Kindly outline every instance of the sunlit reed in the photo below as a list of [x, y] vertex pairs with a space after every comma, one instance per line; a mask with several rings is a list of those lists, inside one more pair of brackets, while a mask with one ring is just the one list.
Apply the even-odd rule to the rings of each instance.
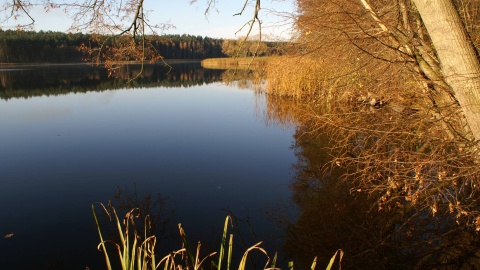
[[[106, 206], [101, 203], [99, 204], [108, 218], [114, 225], [118, 234], [118, 241], [106, 240], [102, 231], [100, 223], [93, 204], [92, 209], [97, 228], [99, 234], [100, 242], [98, 249], [104, 253], [106, 265], [108, 270], [113, 270], [113, 258], [117, 256], [122, 270], [135, 270], [162, 269], [166, 270], [185, 269], [193, 268], [194, 270], [207, 268], [206, 262], [210, 262], [210, 269], [232, 269], [233, 245], [233, 233], [228, 233], [233, 221], [230, 216], [226, 217], [219, 250], [218, 252], [213, 252], [201, 258], [201, 242], [196, 245], [195, 254], [192, 247], [189, 243], [185, 232], [181, 224], [178, 225], [181, 241], [182, 239], [182, 248], [171, 252], [159, 260], [155, 251], [156, 239], [155, 235], [149, 235], [149, 217], [147, 216], [144, 221], [144, 235], [140, 235], [137, 230], [136, 223], [139, 217], [139, 209], [135, 208], [128, 212], [121, 223], [115, 209], [111, 203]], [[281, 269], [276, 267], [277, 259], [277, 252], [272, 259], [265, 249], [261, 247], [262, 242], [259, 242], [246, 249], [238, 263], [237, 269], [242, 270], [247, 268], [247, 260], [250, 254], [256, 251], [265, 256], [266, 264], [261, 268], [266, 269]], [[337, 257], [340, 265], [344, 253], [339, 249], [331, 259], [326, 269], [330, 270]], [[312, 270], [316, 268], [317, 262], [317, 258], [315, 258], [311, 266]], [[293, 269], [293, 262], [289, 262], [289, 269]], [[228, 246], [227, 251], [227, 234], [229, 235]], [[113, 250], [106, 244], [113, 246]]]

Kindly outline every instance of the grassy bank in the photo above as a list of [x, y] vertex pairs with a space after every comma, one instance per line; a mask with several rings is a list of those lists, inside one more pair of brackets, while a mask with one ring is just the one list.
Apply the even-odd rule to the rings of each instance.
[[273, 60], [279, 57], [243, 57], [241, 58], [212, 58], [206, 59], [201, 62], [202, 67], [209, 69], [256, 69], [264, 67], [268, 63]]

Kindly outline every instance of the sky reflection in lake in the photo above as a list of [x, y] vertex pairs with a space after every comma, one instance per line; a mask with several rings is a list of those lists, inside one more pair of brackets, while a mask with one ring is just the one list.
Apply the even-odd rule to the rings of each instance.
[[[214, 83], [187, 88], [150, 88], [113, 90], [24, 99], [0, 100], [0, 182], [0, 210], [2, 214], [0, 225], [0, 252], [5, 256], [7, 265], [18, 266], [20, 262], [43, 266], [48, 262], [61, 265], [69, 262], [81, 269], [94, 265], [102, 255], [96, 249], [98, 241], [91, 210], [92, 202], [105, 202], [112, 198], [117, 186], [129, 189], [136, 185], [138, 192], [161, 193], [176, 210], [172, 224], [182, 223], [188, 232], [198, 235], [212, 226], [220, 227], [225, 215], [224, 208], [230, 208], [240, 216], [251, 215], [261, 230], [268, 230], [263, 212], [290, 197], [288, 188], [291, 165], [296, 161], [291, 148], [293, 128], [266, 126], [261, 118], [263, 107], [257, 107], [256, 95], [251, 91]], [[12, 238], [2, 239], [8, 233], [15, 233]]]

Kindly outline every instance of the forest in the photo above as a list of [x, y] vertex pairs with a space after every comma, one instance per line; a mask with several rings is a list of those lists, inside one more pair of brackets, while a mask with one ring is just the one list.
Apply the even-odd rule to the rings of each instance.
[[[0, 63], [67, 63], [87, 61], [90, 59], [87, 51], [79, 49], [88, 47], [91, 50], [100, 46], [93, 35], [80, 33], [68, 33], [48, 31], [28, 31], [0, 30]], [[201, 60], [207, 58], [225, 57], [234, 55], [233, 48], [240, 41], [223, 39], [217, 39], [206, 37], [183, 34], [184, 35], [172, 35], [152, 36], [148, 37], [152, 49], [164, 59], [182, 59]], [[260, 50], [257, 55], [265, 55], [278, 54], [281, 43], [271, 42], [261, 42]], [[250, 41], [241, 54], [250, 56], [254, 54], [257, 42]], [[109, 41], [113, 43], [116, 41]]]

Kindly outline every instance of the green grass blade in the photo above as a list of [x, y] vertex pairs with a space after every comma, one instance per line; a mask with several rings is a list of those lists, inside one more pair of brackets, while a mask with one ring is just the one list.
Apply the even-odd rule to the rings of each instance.
[[128, 264], [128, 220], [125, 224], [125, 230], [127, 233], [124, 235], [122, 227], [115, 209], [111, 204], [109, 205], [112, 211], [115, 218], [118, 234], [120, 238], [121, 245], [122, 246], [118, 248], [120, 259], [121, 264], [123, 270], [127, 270]]
[[339, 269], [341, 269], [341, 263], [343, 256], [344, 253], [343, 250], [339, 249], [340, 250], [337, 250], [330, 260], [330, 261], [326, 269], [327, 270], [331, 270], [332, 267], [335, 260], [337, 256], [338, 253], [339, 257]]
[[153, 242], [150, 247], [151, 259], [151, 264], [152, 270], [156, 269], [156, 261], [155, 250], [156, 242], [156, 238], [157, 237], [153, 238]]
[[230, 270], [232, 256], [233, 248], [233, 234], [230, 234], [229, 245], [228, 251], [227, 264], [227, 270]]
[[[143, 269], [145, 264], [146, 264], [145, 259], [144, 252], [139, 246], [136, 252], [136, 256], [133, 256], [132, 254], [132, 261], [134, 261], [136, 262], [134, 266], [136, 265], [136, 268], [138, 270], [139, 270]], [[134, 269], [135, 269], [135, 268], [131, 268]]]
[[317, 257], [315, 257], [311, 266], [311, 270], [314, 270], [316, 267], [317, 261]]
[[276, 251], [274, 257], [272, 261], [271, 268], [275, 268], [276, 263], [277, 259], [277, 257], [278, 253]]
[[92, 204], [92, 209], [94, 217], [101, 242], [100, 245], [104, 254], [108, 270], [112, 270], [112, 269], [109, 257], [105, 246], [105, 242], [102, 235], [99, 223], [95, 210], [94, 204]]
[[179, 229], [181, 238], [182, 238], [182, 241], [185, 247], [187, 256], [190, 258], [192, 266], [196, 265], [195, 264], [195, 257], [194, 257], [191, 249], [186, 237], [186, 234], [181, 225], [182, 224], [178, 224]]
[[231, 217], [229, 216], [227, 216], [225, 220], [223, 233], [221, 243], [219, 254], [219, 256], [217, 268], [219, 270], [221, 270], [222, 263], [222, 259], [223, 261], [225, 250], [224, 252], [226, 241], [226, 237], [228, 228], [229, 220], [231, 221]]
[[[135, 264], [137, 253], [137, 240], [136, 233], [134, 233], [134, 239], [132, 247], [128, 246], [127, 254], [129, 254], [129, 261], [130, 265], [129, 268], [130, 270], [134, 270], [135, 268]], [[129, 238], [128, 236], [127, 234], [127, 238]], [[138, 255], [140, 255], [139, 253]]]

